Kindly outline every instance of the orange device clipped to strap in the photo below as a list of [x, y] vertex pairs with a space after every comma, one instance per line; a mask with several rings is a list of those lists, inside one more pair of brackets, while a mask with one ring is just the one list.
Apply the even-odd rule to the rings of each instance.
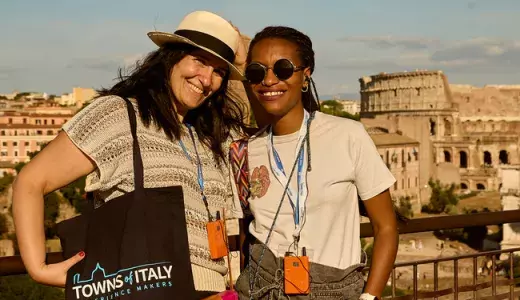
[[225, 257], [228, 253], [227, 238], [227, 234], [225, 228], [225, 219], [220, 219], [220, 212], [217, 212], [217, 218], [215, 221], [209, 222], [206, 225], [209, 246], [211, 258], [215, 260], [215, 259], [219, 259]]
[[305, 295], [310, 293], [310, 280], [309, 261], [309, 257], [305, 255], [305, 247], [303, 256], [299, 256], [287, 255], [284, 258], [284, 290], [285, 294], [290, 295]]

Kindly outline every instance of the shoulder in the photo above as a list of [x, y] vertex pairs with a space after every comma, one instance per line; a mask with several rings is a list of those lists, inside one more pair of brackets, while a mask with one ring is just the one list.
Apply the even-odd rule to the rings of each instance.
[[126, 103], [124, 99], [118, 96], [111, 96], [104, 96], [96, 98], [89, 104], [78, 111], [70, 123], [86, 121], [91, 122], [96, 122], [117, 116], [126, 115]]
[[109, 139], [119, 132], [122, 131], [126, 132], [129, 127], [127, 124], [129, 119], [125, 100], [117, 96], [104, 96], [95, 99], [89, 104], [76, 113], [62, 128], [69, 136], [73, 140], [80, 144], [105, 137]]
[[335, 135], [340, 134], [346, 136], [360, 137], [367, 134], [366, 130], [364, 126], [361, 122], [347, 118], [340, 117], [327, 114], [320, 112], [316, 112], [315, 117], [311, 125], [311, 133], [314, 128], [315, 132], [320, 134], [333, 133]]
[[250, 136], [249, 141], [249, 149], [255, 149], [259, 147], [265, 146], [267, 138], [267, 131], [268, 125], [264, 127], [259, 129], [254, 134]]

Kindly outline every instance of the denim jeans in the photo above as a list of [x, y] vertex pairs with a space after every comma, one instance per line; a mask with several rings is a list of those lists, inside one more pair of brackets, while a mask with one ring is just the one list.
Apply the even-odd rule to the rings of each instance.
[[[240, 300], [258, 299], [267, 300], [279, 300], [292, 299], [296, 300], [319, 299], [327, 300], [340, 299], [353, 299], [357, 300], [361, 294], [364, 284], [364, 279], [361, 271], [364, 267], [364, 263], [357, 264], [349, 267], [343, 270], [311, 262], [310, 267], [310, 275], [311, 279], [310, 288], [310, 293], [307, 295], [284, 295], [284, 289], [283, 258], [278, 258], [266, 247], [261, 263], [257, 273], [258, 262], [264, 245], [258, 242], [251, 245], [250, 250], [250, 259], [248, 265], [238, 278], [236, 284], [236, 289], [239, 295]], [[256, 281], [250, 297], [250, 279], [255, 276], [257, 271]]]

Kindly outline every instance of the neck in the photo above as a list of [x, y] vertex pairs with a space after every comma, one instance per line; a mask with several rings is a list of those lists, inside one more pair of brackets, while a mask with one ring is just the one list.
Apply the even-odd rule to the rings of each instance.
[[178, 103], [174, 103], [174, 106], [175, 112], [180, 123], [183, 123], [184, 118], [187, 113], [188, 112], [181, 107], [178, 106], [181, 106], [176, 104]]
[[287, 114], [283, 116], [273, 124], [273, 135], [285, 135], [293, 133], [300, 130], [304, 117], [304, 109], [301, 104], [296, 106], [292, 109]]
[[184, 119], [184, 114], [181, 114], [177, 113], [177, 117], [180, 123], [182, 123]]

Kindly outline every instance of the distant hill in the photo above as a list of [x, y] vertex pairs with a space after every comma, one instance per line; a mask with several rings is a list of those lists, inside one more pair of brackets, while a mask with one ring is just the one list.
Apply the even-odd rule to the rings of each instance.
[[320, 100], [331, 100], [335, 97], [338, 97], [338, 95], [340, 99], [347, 100], [360, 100], [360, 94], [358, 93], [339, 93], [341, 94], [327, 95], [319, 95]]

